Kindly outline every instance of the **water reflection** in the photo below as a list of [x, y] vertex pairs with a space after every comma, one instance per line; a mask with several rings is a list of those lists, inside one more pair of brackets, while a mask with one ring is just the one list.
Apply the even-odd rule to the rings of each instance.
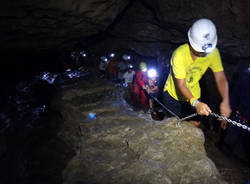
[[46, 81], [50, 84], [53, 84], [57, 78], [62, 84], [68, 77], [69, 79], [83, 77], [89, 74], [88, 70], [73, 70], [69, 69], [67, 70], [63, 73], [59, 74], [49, 72], [45, 71], [47, 72], [42, 72], [40, 75], [36, 76], [36, 78], [42, 80]]

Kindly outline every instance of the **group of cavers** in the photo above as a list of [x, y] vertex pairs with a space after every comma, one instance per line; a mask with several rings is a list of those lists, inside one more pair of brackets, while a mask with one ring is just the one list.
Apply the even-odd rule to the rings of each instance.
[[86, 63], [87, 63], [88, 55], [87, 51], [86, 50], [77, 48], [70, 52], [70, 56], [65, 63], [64, 61], [63, 64], [63, 70], [67, 71], [74, 70], [78, 70], [83, 71], [87, 70], [88, 67]]
[[[134, 68], [135, 62], [132, 63], [132, 59], [130, 55], [126, 54], [122, 55], [120, 60], [116, 59], [118, 58], [115, 53], [111, 53], [107, 56], [101, 56], [100, 61], [98, 66], [100, 78], [105, 78], [109, 81], [115, 83], [121, 83], [125, 88], [126, 93], [128, 96], [128, 102], [132, 103], [134, 106], [144, 110], [144, 112], [148, 112], [153, 113], [153, 98], [157, 97], [159, 89], [159, 77], [157, 72], [154, 68], [148, 69], [146, 62], [143, 61], [138, 64]], [[88, 58], [88, 53], [83, 49], [74, 49], [70, 54], [70, 58], [68, 62], [64, 62], [63, 65], [64, 70], [68, 71], [75, 70], [80, 70], [84, 71], [88, 69], [88, 66], [86, 65]]]
[[[155, 68], [148, 68], [146, 62], [142, 61], [140, 62], [138, 67], [134, 67], [131, 61], [131, 56], [126, 54], [122, 55], [122, 59], [118, 62], [115, 58], [115, 56], [112, 52], [109, 57], [103, 56], [99, 59], [101, 60], [99, 64], [100, 77], [106, 78], [110, 81], [120, 83], [124, 86], [128, 95], [129, 96], [127, 100], [135, 106], [140, 108], [144, 110], [144, 112], [148, 112], [153, 113], [154, 101], [153, 99], [158, 96], [159, 89], [159, 85], [158, 74]], [[134, 69], [137, 68], [137, 70]]]
[[[118, 61], [113, 53], [108, 56], [101, 56], [99, 65], [100, 77], [104, 77], [113, 82], [122, 83], [130, 93], [131, 101], [133, 105], [143, 107], [146, 112], [153, 111], [156, 98], [159, 94], [165, 110], [168, 109], [167, 116], [172, 116], [169, 112], [174, 112], [180, 119], [196, 112], [197, 116], [190, 118], [189, 121], [197, 127], [199, 127], [202, 116], [209, 116], [214, 114], [208, 103], [201, 101], [201, 91], [200, 80], [209, 68], [212, 72], [215, 80], [216, 86], [219, 92], [221, 99], [218, 112], [223, 119], [220, 118], [221, 129], [225, 130], [225, 135], [222, 141], [222, 151], [231, 157], [234, 149], [238, 144], [242, 144], [246, 153], [250, 164], [250, 148], [249, 144], [250, 138], [250, 87], [249, 83], [250, 77], [250, 65], [248, 61], [240, 71], [238, 79], [232, 90], [230, 90], [228, 81], [224, 71], [219, 49], [217, 47], [217, 31], [215, 25], [210, 19], [203, 18], [194, 22], [188, 31], [187, 35], [188, 39], [188, 43], [184, 43], [174, 50], [169, 61], [170, 69], [166, 76], [162, 75], [165, 70], [158, 66], [158, 70], [162, 70], [159, 77], [156, 70], [149, 68], [145, 62], [131, 62], [130, 56], [126, 54], [122, 55], [121, 59]], [[73, 52], [72, 57], [80, 61], [84, 60], [85, 54], [79, 52], [75, 56]], [[241, 124], [241, 127], [228, 122], [225, 118], [229, 118]]]

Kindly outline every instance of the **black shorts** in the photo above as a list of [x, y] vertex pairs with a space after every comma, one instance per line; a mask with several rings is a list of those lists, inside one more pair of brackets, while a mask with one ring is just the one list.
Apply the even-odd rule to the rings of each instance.
[[[168, 109], [174, 113], [180, 118], [183, 118], [195, 113], [196, 113], [195, 107], [194, 109], [188, 102], [182, 101], [178, 101], [171, 96], [168, 92], [163, 92], [163, 103], [166, 107]], [[199, 121], [200, 123], [201, 118], [202, 117], [198, 115], [192, 118], [188, 119], [189, 120]], [[172, 113], [166, 112], [166, 114], [168, 117], [172, 117], [174, 115], [170, 114]]]

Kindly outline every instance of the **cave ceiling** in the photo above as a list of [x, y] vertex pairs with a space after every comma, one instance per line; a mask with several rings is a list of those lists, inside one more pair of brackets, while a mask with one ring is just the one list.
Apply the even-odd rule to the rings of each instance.
[[130, 50], [140, 55], [147, 56], [155, 56], [168, 53], [179, 45], [187, 41], [187, 32], [192, 23], [197, 19], [204, 17], [212, 19], [216, 25], [218, 33], [218, 47], [221, 51], [233, 56], [250, 57], [250, 11], [250, 2], [243, 0], [236, 1], [228, 0], [213, 0], [209, 1], [199, 0], [177, 0], [173, 1], [167, 0], [68, 0], [37, 0], [11, 1], [3, 0], [1, 3], [0, 20], [1, 46], [1, 50], [50, 51], [64, 49], [70, 49], [74, 43], [81, 42], [85, 46], [91, 49], [96, 50], [108, 49], [113, 50]]

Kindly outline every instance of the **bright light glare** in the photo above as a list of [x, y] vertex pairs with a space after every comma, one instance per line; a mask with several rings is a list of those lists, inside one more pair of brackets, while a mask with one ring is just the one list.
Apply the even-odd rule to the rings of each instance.
[[213, 50], [214, 49], [210, 47], [206, 49], [206, 53], [211, 53]]
[[148, 72], [148, 77], [152, 78], [157, 76], [157, 73], [155, 69], [150, 69]]

